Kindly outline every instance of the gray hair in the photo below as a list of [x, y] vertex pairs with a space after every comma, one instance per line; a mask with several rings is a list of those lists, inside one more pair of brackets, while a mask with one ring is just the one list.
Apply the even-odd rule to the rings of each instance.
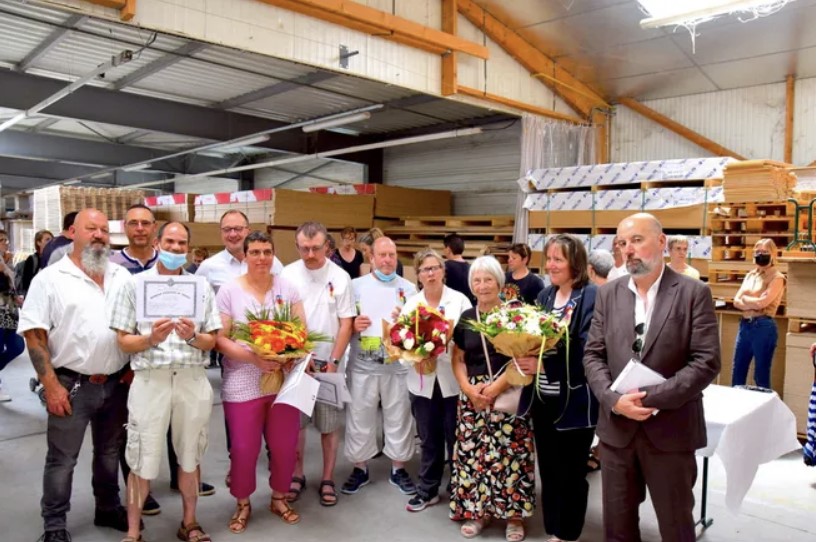
[[325, 240], [328, 236], [328, 232], [326, 228], [322, 223], [311, 221], [301, 224], [296, 231], [296, 237], [301, 234], [308, 239], [312, 239], [319, 234], [323, 234]]
[[667, 241], [667, 247], [670, 251], [675, 244], [685, 244], [689, 245], [689, 240], [687, 236], [681, 234], [672, 235], [668, 236]]
[[416, 274], [419, 275], [419, 270], [424, 260], [431, 257], [436, 259], [443, 269], [443, 274], [445, 271], [445, 262], [441, 255], [436, 251], [430, 247], [416, 253], [414, 259], [414, 266]]
[[603, 278], [607, 278], [609, 273], [614, 266], [614, 259], [611, 253], [604, 249], [594, 249], [589, 253], [588, 260], [588, 264], [593, 270], [596, 275]]
[[468, 276], [468, 281], [469, 287], [473, 293], [471, 286], [474, 275], [479, 272], [489, 273], [496, 281], [500, 290], [505, 286], [505, 275], [502, 270], [501, 266], [494, 256], [487, 255], [476, 258], [470, 265]]

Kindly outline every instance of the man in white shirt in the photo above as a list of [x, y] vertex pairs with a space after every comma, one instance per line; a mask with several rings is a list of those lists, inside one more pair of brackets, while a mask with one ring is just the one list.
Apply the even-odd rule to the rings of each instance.
[[66, 514], [70, 507], [73, 472], [88, 424], [92, 427], [94, 452], [92, 484], [96, 503], [94, 524], [127, 531], [127, 513], [120, 503], [117, 475], [120, 448], [125, 438], [125, 424], [127, 420], [127, 385], [121, 381], [127, 357], [117, 346], [116, 334], [108, 328], [108, 313], [116, 291], [131, 278], [124, 268], [109, 262], [109, 237], [107, 216], [95, 209], [86, 209], [79, 213], [70, 229], [74, 242], [73, 251], [66, 257], [38, 273], [33, 280], [20, 315], [18, 332], [25, 337], [32, 363], [44, 387], [48, 416], [47, 439], [48, 448], [44, 473], [41, 507], [44, 524], [43, 542], [67, 542], [71, 539], [66, 527]]
[[376, 428], [378, 405], [382, 405], [384, 436], [383, 453], [393, 461], [389, 482], [406, 495], [416, 494], [416, 486], [405, 469], [405, 464], [414, 454], [414, 436], [409, 395], [407, 391], [406, 375], [408, 368], [399, 362], [389, 363], [382, 341], [382, 320], [391, 321], [396, 307], [398, 311], [416, 291], [414, 285], [396, 274], [397, 251], [394, 242], [387, 237], [380, 237], [372, 245], [372, 272], [353, 281], [354, 296], [360, 307], [360, 314], [355, 318], [354, 327], [355, 333], [350, 344], [350, 388], [352, 400], [347, 410], [345, 445], [345, 454], [355, 467], [340, 491], [346, 494], [354, 494], [369, 483], [368, 461], [377, 455]]
[[[314, 348], [314, 358], [319, 368], [328, 372], [336, 372], [352, 335], [352, 321], [356, 313], [350, 277], [345, 271], [328, 259], [327, 230], [321, 223], [308, 222], [301, 225], [296, 232], [296, 245], [302, 258], [285, 267], [281, 276], [297, 287], [305, 308], [307, 329], [333, 337], [334, 342], [317, 343]], [[312, 419], [320, 433], [323, 453], [323, 464], [322, 479], [319, 487], [320, 503], [325, 506], [333, 506], [338, 501], [333, 479], [339, 438], [339, 431], [344, 411], [319, 402], [315, 406]], [[287, 497], [290, 502], [297, 500], [306, 483], [304, 476], [304, 458], [306, 434], [309, 418], [302, 416], [296, 465], [293, 475], [291, 490]]]
[[185, 276], [190, 235], [187, 226], [178, 222], [163, 224], [158, 233], [159, 258], [156, 266], [146, 271], [118, 291], [111, 313], [110, 326], [117, 331], [119, 348], [132, 355], [131, 364], [135, 374], [129, 396], [128, 436], [126, 457], [131, 470], [128, 480], [128, 542], [141, 541], [139, 520], [149, 489], [149, 481], [157, 478], [165, 444], [165, 436], [171, 427], [173, 448], [178, 459], [178, 488], [182, 495], [183, 520], [176, 536], [183, 540], [210, 540], [195, 518], [202, 456], [207, 445], [209, 421], [212, 408], [213, 391], [205, 371], [208, 361], [205, 353], [215, 346], [215, 334], [222, 326], [211, 287], [202, 280], [203, 292], [196, 292], [204, 306], [203, 320], [195, 321], [189, 318], [161, 318], [152, 322], [137, 321], [136, 290], [139, 286], [138, 278], [149, 276]]
[[[244, 256], [244, 240], [250, 232], [248, 218], [244, 213], [238, 210], [229, 210], [222, 215], [220, 222], [221, 238], [225, 249], [202, 262], [196, 271], [196, 275], [205, 277], [216, 293], [221, 285], [237, 278], [248, 271]], [[273, 274], [277, 275], [283, 270], [283, 266], [278, 258], [274, 256], [272, 270]]]
[[615, 236], [613, 240], [612, 255], [613, 253], [614, 264], [613, 268], [609, 271], [607, 278], [608, 282], [629, 274], [620, 246], [619, 237]]

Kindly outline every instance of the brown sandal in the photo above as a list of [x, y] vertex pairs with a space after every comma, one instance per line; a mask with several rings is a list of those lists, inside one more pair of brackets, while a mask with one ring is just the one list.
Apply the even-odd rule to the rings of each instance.
[[126, 536], [123, 540], [122, 538], [121, 542], [144, 542], [143, 538], [140, 533], [137, 539], [131, 536]]
[[291, 480], [290, 488], [285, 497], [289, 503], [293, 503], [297, 501], [300, 497], [302, 493], [306, 486], [306, 480], [305, 476], [299, 477], [294, 475]]
[[[280, 517], [286, 524], [293, 525], [299, 523], [301, 519], [300, 515], [293, 510], [286, 498], [286, 496], [278, 497], [272, 496], [269, 509], [272, 513]], [[284, 510], [280, 511], [274, 504], [277, 502], [283, 503]]]
[[231, 532], [235, 534], [240, 534], [244, 532], [251, 516], [252, 509], [250, 503], [237, 503], [236, 510], [230, 520], [228, 527]]
[[322, 480], [320, 484], [319, 491], [320, 505], [327, 507], [336, 506], [338, 497], [335, 488], [335, 483], [331, 480]]
[[212, 542], [210, 535], [206, 533], [200, 525], [196, 521], [186, 526], [185, 526], [183, 522], [177, 532], [177, 538], [184, 542]]

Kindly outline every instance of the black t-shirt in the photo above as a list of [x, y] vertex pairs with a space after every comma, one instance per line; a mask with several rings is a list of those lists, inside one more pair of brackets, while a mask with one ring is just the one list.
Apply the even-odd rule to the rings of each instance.
[[360, 275], [360, 267], [364, 262], [363, 254], [359, 250], [355, 249], [353, 259], [350, 261], [346, 261], [338, 250], [335, 254], [336, 256], [335, 262], [345, 271], [349, 274], [352, 279], [358, 278]]
[[514, 279], [511, 272], [506, 272], [505, 285], [502, 292], [502, 298], [505, 302], [518, 299], [527, 304], [535, 304], [538, 295], [545, 287], [543, 280], [533, 273], [529, 273], [521, 279]]
[[[479, 333], [471, 329], [467, 322], [476, 320], [476, 308], [472, 307], [461, 314], [453, 335], [453, 341], [463, 352], [468, 376], [488, 375], [487, 367], [481, 339]], [[485, 341], [491, 361], [491, 367], [495, 377], [503, 367], [511, 359], [495, 351], [490, 341], [486, 337]], [[484, 319], [484, 313], [479, 316]]]
[[468, 277], [470, 265], [467, 261], [445, 260], [445, 285], [462, 293], [474, 304], [475, 298], [470, 290], [470, 286], [468, 282]]

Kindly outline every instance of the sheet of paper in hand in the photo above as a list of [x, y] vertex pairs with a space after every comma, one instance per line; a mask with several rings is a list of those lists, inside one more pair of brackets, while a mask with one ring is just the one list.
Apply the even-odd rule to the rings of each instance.
[[206, 283], [203, 277], [184, 275], [180, 276], [158, 275], [145, 276], [141, 275], [134, 276], [135, 283], [136, 313], [137, 321], [153, 321], [164, 318], [186, 318], [196, 321], [204, 321], [204, 316], [206, 293]]
[[667, 380], [662, 375], [638, 361], [631, 359], [619, 375], [612, 384], [610, 389], [615, 392], [622, 394], [626, 394], [646, 386], [650, 386], [660, 384]]

